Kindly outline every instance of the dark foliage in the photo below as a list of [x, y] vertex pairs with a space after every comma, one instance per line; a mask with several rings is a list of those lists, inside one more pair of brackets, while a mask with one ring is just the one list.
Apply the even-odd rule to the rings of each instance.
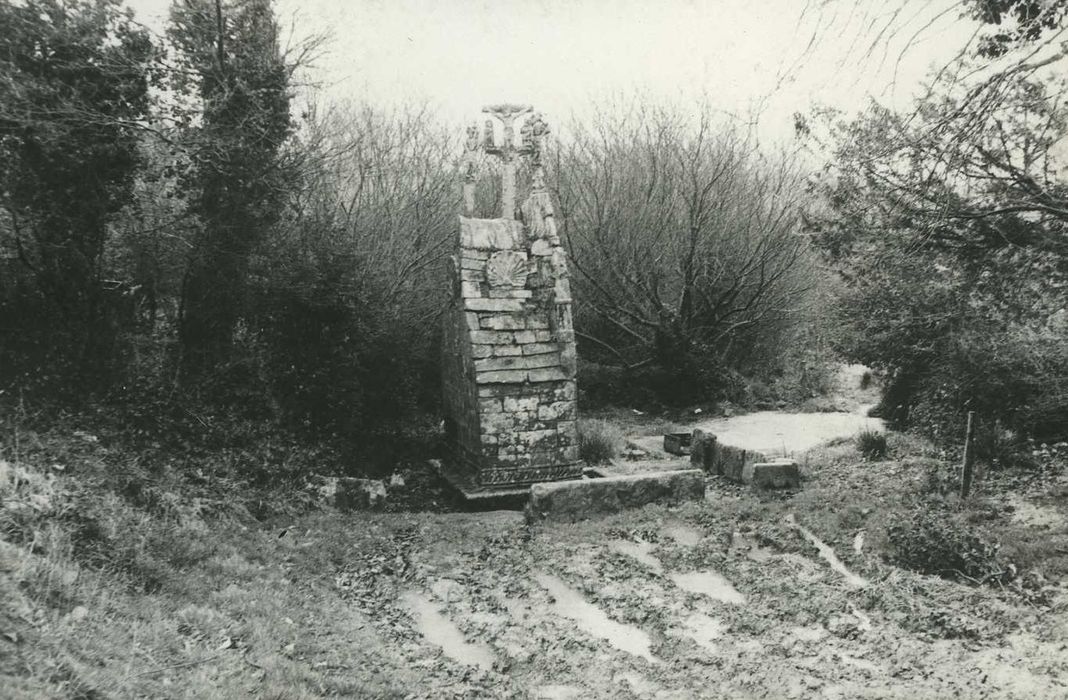
[[916, 511], [894, 518], [887, 528], [887, 537], [892, 549], [891, 560], [898, 565], [920, 573], [934, 575], [951, 580], [968, 580], [974, 582], [984, 582], [999, 574], [1003, 570], [998, 560], [999, 545], [978, 533], [973, 526], [961, 521], [948, 511], [924, 507]]
[[139, 121], [147, 114], [154, 49], [148, 35], [115, 0], [78, 3], [55, 0], [32, 0], [25, 3], [0, 3], [0, 124], [0, 370], [0, 381], [55, 386], [70, 383], [93, 386], [113, 361], [126, 293], [120, 281], [109, 280], [102, 261], [110, 222], [130, 201], [139, 162]]
[[278, 29], [269, 0], [241, 0], [234, 2], [202, 0], [174, 5], [169, 36], [178, 49], [185, 70], [177, 73], [176, 85], [199, 98], [198, 108], [188, 116], [186, 137], [194, 153], [182, 183], [191, 191], [191, 209], [202, 225], [194, 241], [184, 284], [180, 328], [183, 371], [195, 382], [218, 363], [229, 359], [228, 352], [243, 308], [250, 258], [279, 216], [293, 175], [284, 166], [280, 152], [291, 131], [289, 83], [292, 67], [286, 63], [278, 43]]

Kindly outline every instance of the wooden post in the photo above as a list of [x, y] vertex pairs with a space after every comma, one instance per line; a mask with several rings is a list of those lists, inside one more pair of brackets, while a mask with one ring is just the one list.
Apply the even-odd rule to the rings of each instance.
[[960, 496], [962, 500], [967, 498], [971, 490], [973, 475], [974, 459], [975, 459], [973, 442], [974, 436], [974, 411], [968, 411], [961, 479]]

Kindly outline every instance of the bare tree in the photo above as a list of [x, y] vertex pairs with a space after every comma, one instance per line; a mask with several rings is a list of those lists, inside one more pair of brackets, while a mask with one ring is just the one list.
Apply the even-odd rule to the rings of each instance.
[[[311, 109], [292, 149], [300, 153], [303, 186], [292, 197], [255, 268], [261, 291], [256, 323], [268, 341], [274, 362], [273, 378], [288, 397], [317, 424], [336, 427], [339, 422], [353, 426], [404, 415], [414, 401], [436, 395], [434, 346], [445, 286], [444, 259], [454, 232], [459, 193], [455, 159], [459, 139], [449, 130], [436, 124], [426, 107], [403, 108], [390, 112], [363, 106], [337, 106], [325, 112]], [[361, 405], [374, 408], [362, 413]]]
[[726, 120], [717, 120], [706, 106], [690, 119], [680, 111], [638, 104], [624, 109], [602, 112], [589, 128], [575, 127], [573, 140], [560, 151], [555, 178], [564, 236], [576, 275], [577, 333], [586, 356], [634, 369], [651, 363], [679, 369], [696, 357], [736, 365], [767, 356], [756, 347], [791, 326], [812, 282], [805, 240], [797, 235], [803, 179], [798, 163], [786, 154], [764, 156], [748, 133]]

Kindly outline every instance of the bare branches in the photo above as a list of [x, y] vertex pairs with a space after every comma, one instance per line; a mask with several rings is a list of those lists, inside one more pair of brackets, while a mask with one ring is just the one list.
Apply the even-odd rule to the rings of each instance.
[[746, 343], [734, 342], [774, 316], [770, 307], [783, 308], [782, 299], [793, 293], [804, 294], [805, 241], [796, 235], [801, 184], [800, 171], [781, 154], [769, 159], [759, 154], [744, 128], [714, 120], [706, 108], [690, 124], [680, 113], [639, 103], [614, 114], [604, 113], [588, 127], [575, 127], [575, 138], [560, 155], [554, 186], [561, 204], [562, 232], [576, 272], [578, 325], [590, 351], [608, 361], [630, 367], [654, 355], [659, 363], [671, 363], [663, 348], [706, 348], [710, 352]]

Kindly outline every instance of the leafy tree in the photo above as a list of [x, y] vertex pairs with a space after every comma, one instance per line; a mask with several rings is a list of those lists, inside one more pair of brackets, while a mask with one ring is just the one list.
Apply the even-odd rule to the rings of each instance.
[[149, 106], [149, 88], [155, 51], [148, 35], [115, 0], [29, 0], [20, 3], [0, 2], [0, 126], [0, 204], [6, 211], [14, 250], [33, 284], [3, 309], [7, 322], [23, 331], [17, 334], [10, 327], [3, 332], [6, 339], [38, 342], [42, 346], [29, 353], [32, 360], [83, 372], [105, 360], [108, 332], [104, 318], [107, 294], [101, 279], [101, 260], [111, 219], [131, 200], [131, 188], [140, 163], [138, 148], [139, 131]]
[[968, 58], [946, 69], [907, 115], [875, 105], [857, 119], [833, 128], [834, 164], [824, 181], [831, 214], [813, 225], [816, 237], [845, 276], [849, 288], [843, 299], [842, 349], [853, 358], [886, 369], [891, 377], [883, 406], [891, 417], [954, 434], [965, 410], [976, 410], [1022, 434], [1061, 436], [1068, 411], [1068, 333], [1062, 320], [1068, 279], [1068, 189], [1058, 151], [1068, 135], [1067, 82], [1042, 70], [1060, 60], [1058, 52], [1036, 62], [1008, 60], [1008, 70]]
[[984, 35], [979, 46], [979, 54], [991, 58], [1002, 56], [1021, 43], [1033, 43], [1049, 32], [1061, 28], [1068, 17], [1068, 3], [1064, 0], [969, 0], [974, 17], [985, 24], [996, 25], [997, 29]]
[[201, 229], [194, 242], [183, 290], [180, 336], [184, 370], [189, 378], [198, 378], [227, 357], [242, 312], [250, 257], [280, 214], [292, 176], [283, 158], [283, 146], [291, 133], [290, 84], [293, 66], [287, 63], [278, 43], [278, 28], [269, 0], [179, 0], [173, 5], [169, 35], [178, 50], [180, 66], [176, 86], [197, 97], [198, 106], [186, 116], [187, 132], [194, 154], [184, 182], [190, 191], [191, 210], [200, 220]]

